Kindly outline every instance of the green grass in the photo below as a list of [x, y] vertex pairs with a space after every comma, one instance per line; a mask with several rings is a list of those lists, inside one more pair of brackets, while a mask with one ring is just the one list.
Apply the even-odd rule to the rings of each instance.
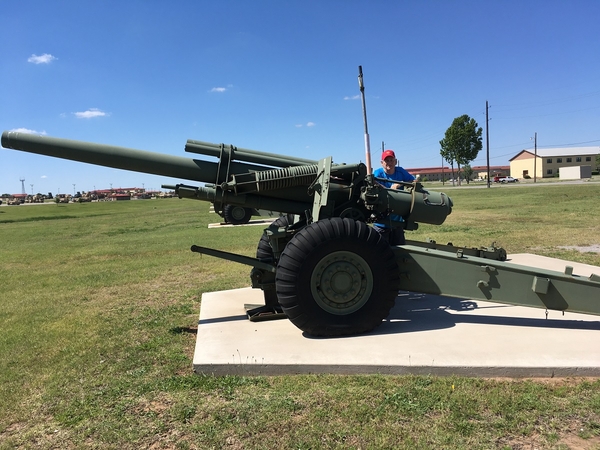
[[[189, 200], [168, 199], [142, 201], [0, 207], [0, 448], [299, 448], [486, 448], [600, 448], [600, 381], [576, 379], [558, 380], [486, 380], [462, 377], [403, 376], [342, 376], [214, 377], [194, 375], [191, 367], [201, 293], [248, 286], [248, 267], [189, 252], [190, 245], [199, 244], [253, 257], [262, 229], [258, 227], [206, 229], [216, 216], [208, 214], [208, 204]], [[600, 244], [600, 185], [591, 183], [578, 186], [504, 186], [491, 189], [451, 189], [456, 208], [442, 227], [423, 225], [408, 237], [473, 246], [488, 245], [494, 240], [512, 253], [531, 252], [600, 266], [600, 255], [559, 248]]]

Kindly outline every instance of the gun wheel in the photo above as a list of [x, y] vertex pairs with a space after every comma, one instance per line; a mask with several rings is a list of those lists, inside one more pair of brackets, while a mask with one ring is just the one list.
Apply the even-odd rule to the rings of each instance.
[[244, 207], [235, 205], [225, 205], [223, 209], [223, 216], [226, 222], [234, 225], [245, 224], [249, 222], [252, 216], [252, 209]]
[[[271, 263], [275, 262], [274, 253], [267, 236], [263, 231], [263, 234], [258, 242], [256, 254], [256, 258], [262, 261]], [[266, 305], [267, 304], [278, 304], [277, 292], [273, 289], [271, 290], [263, 290]], [[287, 226], [290, 222], [287, 215], [285, 216], [281, 216], [272, 223], [272, 226], [282, 227]]]
[[300, 230], [285, 247], [278, 263], [276, 277], [276, 289], [279, 302], [289, 319], [299, 328], [308, 334], [318, 336], [337, 336], [361, 333], [374, 329], [386, 318], [394, 304], [399, 288], [399, 270], [392, 250], [376, 231], [362, 222], [349, 219], [333, 218], [318, 221]]

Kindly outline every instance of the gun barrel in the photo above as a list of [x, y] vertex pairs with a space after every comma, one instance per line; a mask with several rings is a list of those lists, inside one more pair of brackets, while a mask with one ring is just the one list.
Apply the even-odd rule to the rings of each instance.
[[302, 158], [282, 155], [240, 148], [228, 145], [222, 145], [194, 140], [188, 140], [185, 147], [185, 151], [220, 158], [223, 151], [227, 151], [231, 153], [231, 159], [234, 160], [282, 168], [291, 166], [304, 165], [315, 165], [319, 161]]
[[212, 187], [203, 187], [189, 186], [180, 184], [173, 187], [179, 197], [214, 202], [218, 201], [225, 204], [237, 205], [247, 207], [258, 209], [277, 211], [301, 215], [312, 206], [311, 198], [307, 196], [295, 195], [298, 200], [291, 200], [287, 198], [282, 198], [270, 197], [263, 195], [248, 194], [236, 195], [230, 192], [218, 191]]
[[[92, 143], [81, 141], [35, 135], [21, 132], [6, 131], [2, 133], [1, 144], [5, 148], [108, 167], [182, 179], [211, 183], [215, 183], [218, 171], [218, 163], [211, 162], [115, 146]], [[264, 170], [264, 167], [247, 164], [232, 162], [229, 169], [231, 174], [242, 173], [259, 170]]]

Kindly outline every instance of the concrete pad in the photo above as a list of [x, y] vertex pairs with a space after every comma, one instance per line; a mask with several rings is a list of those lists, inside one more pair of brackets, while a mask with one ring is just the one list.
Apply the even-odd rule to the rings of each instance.
[[[363, 335], [339, 338], [315, 338], [305, 335], [288, 320], [250, 322], [245, 315], [244, 304], [263, 304], [262, 291], [246, 288], [203, 294], [193, 366], [197, 373], [221, 375], [268, 375], [314, 373], [363, 374], [415, 374], [517, 377], [600, 376], [600, 316], [550, 311], [547, 318], [545, 310], [406, 292], [401, 292], [388, 318], [374, 331]], [[564, 266], [572, 266], [574, 274], [586, 276], [594, 272], [600, 275], [600, 267], [525, 254], [510, 256], [510, 262], [564, 272]]]
[[541, 268], [565, 273], [565, 267], [569, 266], [573, 268], [573, 274], [585, 277], [589, 277], [593, 273], [600, 276], [600, 267], [548, 257], [531, 254], [515, 254], [509, 255], [507, 261], [521, 265]]

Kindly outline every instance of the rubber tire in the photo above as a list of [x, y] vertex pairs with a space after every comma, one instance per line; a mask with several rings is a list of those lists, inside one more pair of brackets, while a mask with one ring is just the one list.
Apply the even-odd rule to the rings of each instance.
[[223, 217], [226, 222], [234, 225], [247, 224], [251, 219], [253, 211], [252, 209], [240, 206], [234, 205], [225, 205], [223, 209]]
[[[273, 250], [269, 243], [266, 233], [263, 233], [257, 245], [256, 258], [262, 261], [270, 262], [274, 262], [274, 257]], [[270, 225], [280, 227], [289, 225], [288, 215], [278, 217], [274, 222]]]
[[[265, 233], [263, 233], [258, 243], [256, 253], [256, 258], [264, 262], [273, 263], [275, 260], [273, 250]], [[275, 290], [264, 290], [263, 292], [266, 304], [273, 304], [278, 302], [277, 294]], [[289, 224], [287, 216], [281, 216], [271, 224], [278, 227], [285, 226]]]
[[[283, 251], [277, 266], [276, 281], [276, 290], [280, 305], [292, 323], [307, 334], [315, 336], [339, 336], [363, 333], [372, 330], [380, 325], [394, 305], [400, 286], [399, 269], [393, 251], [387, 242], [375, 230], [364, 223], [347, 218], [332, 218], [319, 221], [305, 227], [294, 235]], [[319, 280], [326, 280], [318, 277], [326, 272], [324, 267], [334, 267], [327, 260], [336, 255], [351, 255], [358, 263], [359, 269], [365, 269], [365, 262], [370, 270], [362, 270], [363, 274], [360, 283], [365, 292], [352, 298], [358, 299], [358, 309], [354, 306], [350, 307], [346, 313], [342, 308], [335, 314], [324, 309], [323, 302], [315, 298], [313, 291], [322, 293], [313, 281], [313, 274]], [[346, 273], [342, 270], [331, 269], [336, 275]], [[352, 265], [344, 262], [346, 269]], [[351, 268], [350, 272], [357, 272]]]

